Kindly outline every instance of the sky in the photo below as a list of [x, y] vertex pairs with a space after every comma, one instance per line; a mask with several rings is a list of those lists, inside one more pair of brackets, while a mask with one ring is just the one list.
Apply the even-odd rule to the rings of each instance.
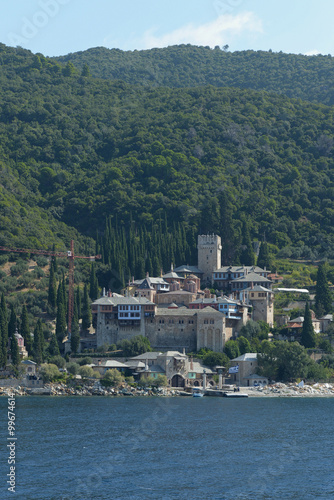
[[334, 31], [332, 26], [334, 17], [334, 0], [130, 0], [1, 0], [2, 13], [0, 19], [0, 42], [10, 46], [19, 46], [47, 56], [56, 56], [100, 46], [125, 50], [140, 50], [179, 44], [190, 44], [214, 47], [228, 45], [230, 51], [249, 50], [268, 50], [310, 55], [323, 54], [334, 54]]

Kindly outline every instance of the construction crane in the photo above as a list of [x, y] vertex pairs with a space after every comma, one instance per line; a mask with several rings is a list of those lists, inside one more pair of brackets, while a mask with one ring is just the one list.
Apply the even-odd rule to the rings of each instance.
[[33, 249], [11, 248], [0, 246], [0, 251], [20, 253], [27, 253], [31, 254], [52, 256], [59, 257], [67, 257], [69, 260], [69, 283], [68, 306], [68, 341], [71, 337], [71, 328], [74, 309], [74, 259], [87, 259], [91, 261], [95, 261], [97, 259], [101, 259], [101, 255], [89, 256], [74, 255], [74, 242], [75, 241], [71, 240], [70, 250], [66, 252], [54, 251], [41, 250]]

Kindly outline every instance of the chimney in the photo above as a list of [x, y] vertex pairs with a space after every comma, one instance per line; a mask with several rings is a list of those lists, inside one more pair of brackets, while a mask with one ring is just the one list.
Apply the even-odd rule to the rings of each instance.
[[186, 355], [185, 348], [184, 346], [183, 349], [183, 355]]
[[102, 296], [105, 297], [106, 293], [105, 287], [103, 287]]
[[108, 297], [112, 297], [112, 294], [110, 288], [108, 291]]
[[146, 272], [146, 278], [150, 277], [149, 276], [149, 272]]

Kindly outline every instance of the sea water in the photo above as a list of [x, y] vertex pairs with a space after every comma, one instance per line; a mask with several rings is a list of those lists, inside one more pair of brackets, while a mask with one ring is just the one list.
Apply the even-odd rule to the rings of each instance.
[[334, 499], [334, 439], [333, 426], [334, 398], [250, 398], [246, 399], [162, 397], [16, 397], [15, 417], [16, 421], [15, 472], [16, 488], [15, 493], [8, 491], [7, 476], [9, 469], [7, 398], [0, 398], [0, 436], [1, 470], [0, 499], [45, 500], [83, 500], [87, 499], [110, 500], [146, 500], [267, 499]]

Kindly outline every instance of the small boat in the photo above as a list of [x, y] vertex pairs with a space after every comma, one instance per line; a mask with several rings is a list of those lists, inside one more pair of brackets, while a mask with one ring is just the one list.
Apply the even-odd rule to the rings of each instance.
[[202, 390], [199, 388], [193, 388], [193, 391], [192, 396], [195, 397], [203, 397], [204, 395], [204, 393], [200, 391]]
[[224, 392], [223, 395], [223, 397], [234, 398], [247, 398], [248, 396], [248, 394], [246, 393], [235, 392], [227, 393], [229, 392]]

